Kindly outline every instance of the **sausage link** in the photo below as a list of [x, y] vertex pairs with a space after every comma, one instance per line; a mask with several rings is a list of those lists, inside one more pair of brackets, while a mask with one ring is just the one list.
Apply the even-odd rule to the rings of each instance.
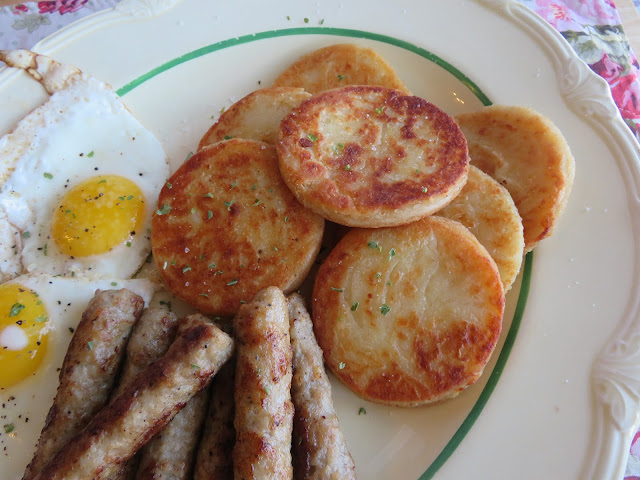
[[305, 307], [303, 298], [298, 294], [292, 294], [288, 298], [291, 340], [293, 351], [293, 365], [292, 398], [294, 406], [293, 441], [294, 475], [297, 480], [347, 480], [356, 478], [354, 462], [348, 450], [332, 401], [330, 382], [324, 368], [323, 354], [315, 339], [312, 321]]
[[140, 316], [144, 305], [143, 298], [125, 289], [97, 291], [85, 310], [69, 345], [60, 373], [60, 383], [39, 439], [33, 459], [27, 467], [22, 480], [32, 480], [42, 468], [67, 442], [71, 438], [82, 430], [96, 413], [108, 402], [132, 327]]
[[234, 321], [234, 330], [238, 346], [236, 372], [235, 397], [236, 410], [234, 424], [236, 431], [236, 443], [233, 451], [234, 479], [292, 479], [291, 453], [290, 455], [293, 411], [290, 392], [292, 371], [291, 362], [292, 356], [289, 333], [289, 323], [286, 300], [282, 292], [273, 286], [258, 293], [251, 303], [242, 305]]
[[212, 377], [231, 356], [233, 351], [233, 339], [204, 318], [203, 322], [188, 329], [175, 340], [166, 354], [141, 372], [124, 392], [98, 413], [82, 432], [76, 436], [42, 469], [36, 480], [63, 480], [106, 479], [115, 473], [122, 463], [133, 456], [136, 451], [165, 426], [197, 392], [205, 388]]

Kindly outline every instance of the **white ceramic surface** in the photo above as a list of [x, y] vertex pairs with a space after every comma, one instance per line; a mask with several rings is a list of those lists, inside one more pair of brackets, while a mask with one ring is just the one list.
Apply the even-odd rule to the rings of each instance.
[[[621, 479], [628, 449], [640, 412], [640, 257], [637, 240], [640, 236], [640, 149], [611, 101], [607, 85], [579, 60], [555, 30], [520, 4], [505, 0], [402, 0], [374, 2], [337, 0], [264, 2], [253, 0], [214, 3], [207, 0], [123, 0], [116, 9], [92, 15], [40, 43], [35, 50], [77, 66], [121, 89], [142, 76], [143, 82], [122, 90], [127, 107], [161, 140], [175, 167], [184, 160], [222, 108], [255, 89], [269, 84], [284, 67], [306, 51], [332, 43], [353, 42], [373, 47], [388, 59], [412, 91], [453, 114], [480, 108], [483, 103], [451, 69], [462, 71], [493, 103], [528, 105], [550, 117], [564, 133], [576, 159], [576, 180], [567, 211], [555, 235], [537, 247], [532, 264], [530, 290], [522, 320], [509, 332], [521, 282], [509, 293], [503, 338], [489, 367], [479, 382], [456, 399], [434, 406], [415, 409], [386, 408], [365, 403], [334, 382], [335, 404], [362, 479], [405, 478], [422, 478]], [[27, 111], [47, 99], [39, 86], [20, 72], [0, 70], [0, 133], [8, 132]], [[22, 470], [11, 448], [18, 448], [17, 440], [0, 459], [0, 472]], [[42, 422], [49, 405], [43, 405], [43, 412], [29, 412]], [[448, 64], [422, 53], [423, 48]], [[505, 339], [509, 348], [499, 358]]]

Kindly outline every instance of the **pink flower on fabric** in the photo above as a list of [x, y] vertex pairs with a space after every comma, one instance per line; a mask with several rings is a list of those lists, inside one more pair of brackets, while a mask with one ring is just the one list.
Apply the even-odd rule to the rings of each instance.
[[559, 31], [564, 31], [573, 30], [578, 31], [583, 30], [573, 17], [572, 12], [565, 4], [567, 2], [560, 2], [552, 0], [535, 0], [536, 6], [535, 11]]
[[15, 12], [13, 13], [19, 14], [19, 12], [23, 12], [27, 13], [29, 10], [27, 6], [22, 4], [17, 4], [19, 5], [15, 5], [14, 8]]
[[88, 0], [46, 0], [44, 1], [39, 1], [38, 3], [39, 13], [52, 13], [57, 11], [61, 14], [69, 13], [70, 12], [74, 12], [82, 8], [86, 4]]
[[623, 67], [613, 61], [604, 53], [601, 60], [591, 66], [592, 69], [606, 80], [610, 87], [613, 98], [621, 113], [623, 118], [634, 119], [640, 119], [640, 88], [638, 80], [640, 73], [635, 65], [632, 65], [630, 71], [626, 74], [622, 76]]

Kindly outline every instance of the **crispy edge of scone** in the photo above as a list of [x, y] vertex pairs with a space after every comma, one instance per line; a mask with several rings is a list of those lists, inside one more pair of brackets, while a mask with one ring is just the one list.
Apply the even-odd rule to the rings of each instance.
[[294, 479], [343, 480], [356, 478], [355, 465], [349, 451], [333, 404], [329, 379], [324, 368], [323, 354], [315, 339], [312, 322], [301, 295], [296, 293], [287, 298], [289, 312], [291, 341], [293, 352], [292, 400], [294, 405], [293, 446]]
[[221, 114], [217, 121], [203, 136], [198, 145], [198, 150], [214, 143], [232, 138], [245, 138], [275, 144], [281, 120], [294, 108], [298, 106], [303, 101], [311, 97], [311, 94], [300, 88], [288, 87], [271, 87], [254, 91], [235, 103]]
[[236, 432], [236, 441], [233, 452], [234, 478], [250, 479], [291, 479], [293, 473], [291, 455], [291, 443], [294, 408], [291, 399], [292, 360], [287, 303], [282, 291], [275, 287], [270, 287], [258, 293], [251, 302], [242, 306], [234, 320], [234, 330], [237, 344], [235, 398], [236, 407], [234, 424]]
[[49, 411], [33, 457], [24, 474], [23, 480], [29, 480], [35, 478], [46, 464], [54, 457], [70, 439], [84, 428], [98, 411], [106, 405], [117, 375], [133, 325], [141, 315], [145, 301], [139, 296], [125, 289], [119, 290], [98, 290], [86, 308], [71, 340], [60, 371], [60, 383], [52, 405]]
[[207, 386], [211, 378], [233, 354], [234, 340], [208, 321], [187, 330], [175, 340], [165, 355], [142, 371], [125, 391], [96, 415], [82, 432], [71, 439], [36, 476], [35, 480], [82, 480], [87, 478], [106, 479], [113, 475], [120, 464], [130, 458], [144, 444], [167, 424], [192, 396]]
[[304, 55], [282, 72], [274, 82], [272, 86], [286, 86], [303, 88], [310, 93], [315, 94], [334, 88], [350, 85], [378, 85], [398, 90], [410, 95], [409, 90], [386, 60], [372, 49], [354, 44], [337, 44], [321, 48]]

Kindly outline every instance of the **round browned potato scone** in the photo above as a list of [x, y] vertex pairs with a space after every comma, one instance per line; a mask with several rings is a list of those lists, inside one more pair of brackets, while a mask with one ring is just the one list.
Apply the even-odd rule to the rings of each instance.
[[333, 373], [358, 396], [376, 403], [399, 406], [417, 406], [453, 397], [478, 379], [496, 346], [501, 331], [504, 302], [502, 284], [494, 261], [473, 235], [459, 223], [436, 215], [405, 226], [379, 229], [354, 229], [343, 238], [322, 266], [316, 280], [313, 296], [313, 322], [317, 340]]
[[235, 103], [219, 117], [218, 121], [208, 130], [199, 143], [198, 149], [217, 142], [231, 138], [243, 138], [252, 139], [274, 144], [278, 133], [281, 120], [295, 107], [299, 106], [301, 102], [312, 96], [301, 88], [281, 87], [274, 87], [255, 91]]
[[152, 244], [153, 256], [165, 286], [175, 295], [204, 313], [220, 315], [235, 315], [242, 302], [251, 300], [256, 293], [268, 286], [277, 286], [288, 292], [298, 287], [311, 267], [321, 244], [324, 220], [302, 206], [286, 187], [279, 174], [275, 149], [272, 145], [252, 140], [234, 139], [217, 143], [195, 153], [170, 178], [159, 194], [158, 209], [152, 218]]
[[494, 105], [475, 112], [458, 115], [456, 119], [467, 139], [472, 164], [494, 178], [510, 192], [522, 219], [524, 228], [525, 250], [530, 251], [544, 238], [550, 236], [566, 205], [573, 182], [575, 170], [575, 162], [568, 145], [558, 128], [546, 117], [526, 107]]
[[457, 195], [466, 181], [469, 161], [466, 143], [463, 134], [451, 117], [426, 100], [413, 96], [406, 96], [398, 91], [376, 86], [350, 86], [321, 93], [304, 102], [282, 120], [277, 146], [281, 172], [286, 183], [302, 203], [323, 217], [340, 224], [361, 227], [382, 227], [409, 223], [439, 210]]
[[468, 228], [487, 250], [494, 260], [499, 270], [505, 292], [510, 289], [520, 269], [523, 257], [524, 248], [523, 225], [517, 209], [508, 191], [489, 176], [471, 165], [467, 182], [458, 196], [437, 214], [458, 221]]
[[377, 53], [373, 49], [351, 44], [338, 44], [325, 47], [306, 54], [284, 71], [275, 81], [273, 86], [286, 86], [302, 88], [313, 94], [339, 87], [350, 85], [377, 85], [399, 90], [405, 93], [411, 94], [407, 88], [390, 65]]

